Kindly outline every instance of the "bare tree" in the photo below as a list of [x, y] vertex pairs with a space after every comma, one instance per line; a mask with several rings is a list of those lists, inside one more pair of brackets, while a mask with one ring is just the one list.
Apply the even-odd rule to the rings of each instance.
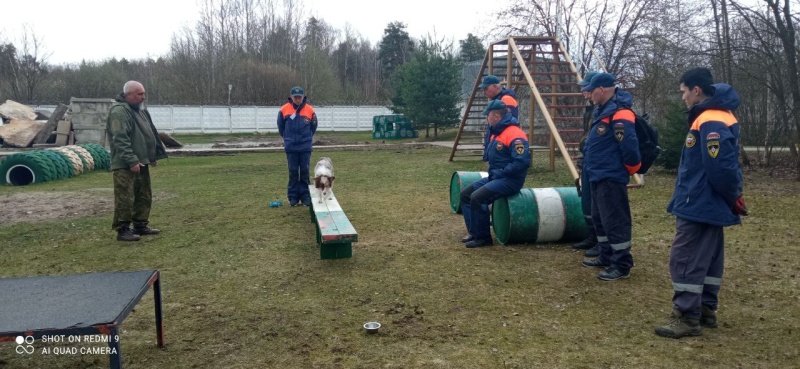
[[798, 157], [797, 145], [800, 141], [800, 90], [797, 60], [797, 43], [795, 27], [796, 17], [791, 13], [791, 0], [764, 0], [767, 12], [760, 12], [745, 6], [735, 1], [731, 0], [730, 4], [750, 28], [755, 39], [755, 47], [749, 47], [744, 50], [758, 56], [766, 64], [762, 71], [762, 76], [766, 73], [771, 74], [770, 78], [752, 78], [756, 81], [766, 79], [768, 91], [773, 98], [771, 104], [776, 109], [767, 116], [773, 116], [778, 119], [793, 123], [793, 133], [786, 132], [792, 138], [788, 144], [798, 170], [796, 179], [800, 181], [800, 161]]

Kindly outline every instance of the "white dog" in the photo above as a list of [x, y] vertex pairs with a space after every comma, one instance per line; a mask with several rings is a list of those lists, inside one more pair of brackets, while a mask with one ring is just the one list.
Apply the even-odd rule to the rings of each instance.
[[319, 203], [323, 203], [323, 196], [330, 200], [332, 197], [332, 185], [335, 178], [331, 159], [327, 157], [321, 157], [315, 167], [314, 174], [314, 178], [315, 186], [319, 194]]

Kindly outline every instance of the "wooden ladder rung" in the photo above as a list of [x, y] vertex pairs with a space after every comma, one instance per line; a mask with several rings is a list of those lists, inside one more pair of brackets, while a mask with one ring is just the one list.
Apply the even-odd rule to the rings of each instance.
[[561, 96], [566, 97], [582, 97], [584, 93], [580, 92], [565, 92], [549, 93], [551, 92], [545, 93], [541, 93], [540, 91], [540, 95], [543, 97], [557, 97]]
[[553, 108], [559, 109], [564, 108], [582, 108], [586, 106], [582, 104], [578, 105], [547, 105], [548, 109]]

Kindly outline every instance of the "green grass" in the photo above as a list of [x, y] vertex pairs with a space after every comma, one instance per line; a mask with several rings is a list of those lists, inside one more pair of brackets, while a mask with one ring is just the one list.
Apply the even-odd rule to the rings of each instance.
[[[800, 183], [771, 179], [758, 172], [747, 173], [745, 190], [751, 215], [739, 226], [726, 229], [726, 267], [719, 313], [720, 329], [706, 330], [704, 336], [677, 340], [655, 337], [653, 327], [666, 322], [671, 310], [671, 285], [667, 265], [675, 220], [664, 211], [675, 180], [670, 172], [648, 174], [645, 188], [630, 191], [634, 224], [633, 251], [636, 263], [630, 279], [604, 283], [595, 278], [596, 271], [580, 267], [581, 255], [563, 244], [501, 246], [468, 251], [458, 240], [464, 235], [463, 219], [449, 210], [449, 181], [453, 170], [482, 170], [483, 164], [477, 161], [447, 162], [448, 148], [413, 149], [315, 152], [312, 157], [331, 156], [336, 166], [336, 195], [359, 235], [350, 259], [320, 260], [307, 207], [268, 208], [268, 201], [285, 198], [286, 162], [282, 152], [212, 157], [178, 157], [163, 161], [153, 171], [154, 191], [167, 200], [155, 203], [150, 222], [163, 233], [129, 245], [116, 242], [110, 228], [111, 214], [0, 227], [0, 276], [9, 277], [155, 268], [162, 271], [167, 349], [156, 349], [151, 293], [147, 294], [122, 326], [122, 353], [126, 368], [772, 368], [795, 367], [800, 360], [797, 336], [800, 326], [798, 283], [800, 252], [797, 226]], [[21, 368], [101, 368], [109, 365], [105, 356], [19, 356], [10, 342], [0, 345], [0, 367]], [[24, 187], [0, 186], [0, 196], [23, 191], [77, 191], [111, 187], [111, 173], [96, 172], [67, 180]], [[536, 160], [525, 187], [560, 187], [572, 184], [560, 162], [557, 172], [547, 172], [544, 160]], [[361, 324], [375, 320], [384, 325], [378, 335], [364, 335]]]

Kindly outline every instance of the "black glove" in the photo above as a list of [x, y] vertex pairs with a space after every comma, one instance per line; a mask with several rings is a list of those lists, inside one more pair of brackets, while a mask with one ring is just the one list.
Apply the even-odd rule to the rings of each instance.
[[578, 196], [581, 197], [581, 186], [580, 177], [579, 177], [575, 179], [575, 185], [577, 192]]

